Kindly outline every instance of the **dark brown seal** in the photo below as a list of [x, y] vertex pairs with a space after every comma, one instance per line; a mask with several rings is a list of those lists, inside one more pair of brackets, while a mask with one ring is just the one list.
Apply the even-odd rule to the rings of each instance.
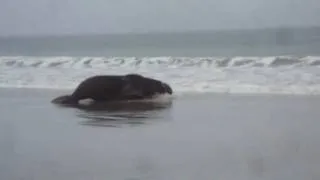
[[60, 96], [52, 100], [51, 102], [56, 104], [67, 105], [77, 105], [80, 100], [87, 99], [91, 99], [97, 102], [104, 102], [126, 100], [141, 100], [151, 98], [158, 94], [172, 94], [173, 92], [172, 88], [166, 83], [152, 78], [145, 77], [141, 75], [137, 74], [129, 74], [125, 75], [99, 75], [88, 78], [81, 82], [75, 90], [71, 95], [66, 95]]

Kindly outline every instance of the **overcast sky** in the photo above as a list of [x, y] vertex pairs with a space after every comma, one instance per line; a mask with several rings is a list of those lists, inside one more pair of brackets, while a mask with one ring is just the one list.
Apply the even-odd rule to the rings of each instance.
[[0, 36], [20, 34], [19, 35], [34, 34], [97, 33], [132, 32], [161, 31], [180, 30], [209, 29], [250, 28], [270, 27], [290, 25], [291, 26], [299, 26], [320, 25], [320, 0], [0, 0]]

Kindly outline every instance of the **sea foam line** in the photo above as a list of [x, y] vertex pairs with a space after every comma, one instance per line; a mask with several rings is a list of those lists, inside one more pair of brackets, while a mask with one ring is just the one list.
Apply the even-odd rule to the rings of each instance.
[[320, 56], [307, 56], [303, 57], [287, 56], [254, 57], [68, 57], [64, 56], [58, 57], [42, 57], [16, 56], [6, 57], [2, 56], [0, 59], [0, 66], [5, 67], [24, 67], [47, 68], [100, 68], [123, 67], [161, 67], [178, 68], [189, 67], [213, 67], [217, 68], [234, 67], [272, 67], [295, 66], [320, 66]]

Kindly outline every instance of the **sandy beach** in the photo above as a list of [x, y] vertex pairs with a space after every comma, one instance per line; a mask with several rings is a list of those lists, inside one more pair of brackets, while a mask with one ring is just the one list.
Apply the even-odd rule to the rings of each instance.
[[319, 104], [320, 97], [314, 96], [284, 96], [276, 95], [260, 96], [249, 95], [207, 94], [177, 97], [173, 100], [172, 104], [158, 108], [145, 108], [107, 112], [58, 107], [50, 103], [51, 99], [66, 92], [49, 90], [33, 89], [0, 89], [0, 160], [0, 179], [15, 180], [85, 180], [89, 179], [106, 180], [132, 180], [143, 179], [147, 180], [228, 179], [252, 180], [263, 179], [283, 180], [320, 179], [319, 171], [320, 159], [318, 154], [320, 150], [319, 132], [320, 118]]
[[[25, 1], [5, 0], [0, 3], [0, 180], [320, 180], [320, 21], [318, 21], [320, 1], [245, 1], [126, 1], [57, 1], [35, 0]], [[85, 90], [76, 97], [91, 97], [95, 99], [124, 96], [140, 96], [164, 89], [174, 92], [174, 98], [163, 97], [154, 101], [140, 102], [110, 102], [93, 106], [60, 107], [50, 102], [57, 97], [72, 93], [81, 83]], [[83, 86], [82, 82], [96, 75], [122, 75], [121, 81], [94, 80]], [[136, 74], [166, 83], [170, 88], [159, 83], [140, 80], [128, 74]], [[64, 98], [70, 102], [76, 98]]]

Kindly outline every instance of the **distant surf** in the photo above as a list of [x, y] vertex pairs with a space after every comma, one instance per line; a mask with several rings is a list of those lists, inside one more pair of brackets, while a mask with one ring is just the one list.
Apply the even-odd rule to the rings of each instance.
[[305, 95], [316, 94], [320, 94], [320, 56], [305, 56], [301, 57], [293, 56], [236, 57], [127, 57], [75, 57], [67, 56], [51, 57], [45, 56], [41, 57], [37, 56], [0, 56], [0, 87], [25, 88], [73, 89], [81, 81], [85, 78], [93, 75], [102, 74], [115, 74], [136, 73], [160, 79], [169, 83], [173, 88], [177, 94], [192, 93], [245, 93], [250, 94], [254, 93], [279, 94], [300, 94]]

